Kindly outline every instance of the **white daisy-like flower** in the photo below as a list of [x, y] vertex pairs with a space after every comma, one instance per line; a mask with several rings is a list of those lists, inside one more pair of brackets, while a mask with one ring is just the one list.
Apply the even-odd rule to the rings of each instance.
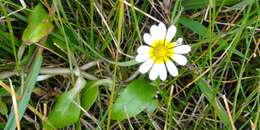
[[143, 36], [143, 38], [144, 42], [148, 45], [143, 45], [138, 48], [137, 51], [138, 55], [135, 58], [137, 62], [143, 62], [139, 69], [140, 73], [145, 73], [149, 71], [150, 69], [149, 78], [152, 80], [154, 80], [159, 76], [161, 80], [166, 80], [167, 76], [167, 69], [169, 73], [169, 74], [175, 77], [178, 75], [178, 70], [176, 66], [173, 62], [174, 61], [179, 65], [184, 65], [187, 63], [187, 59], [181, 54], [185, 54], [191, 51], [191, 47], [188, 45], [182, 45], [183, 38], [178, 38], [176, 42], [171, 42], [176, 33], [176, 28], [174, 25], [170, 26], [167, 31], [165, 24], [161, 23], [157, 26], [158, 25], [152, 25], [150, 29], [150, 34], [146, 32]]

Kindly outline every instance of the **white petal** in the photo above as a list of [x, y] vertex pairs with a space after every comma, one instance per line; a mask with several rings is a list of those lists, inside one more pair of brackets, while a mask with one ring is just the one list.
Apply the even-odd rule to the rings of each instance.
[[174, 49], [174, 53], [183, 54], [185, 54], [191, 51], [191, 47], [188, 45], [181, 45], [179, 46], [178, 46], [174, 48], [172, 49]]
[[154, 38], [154, 37], [158, 36], [158, 26], [156, 25], [152, 25], [150, 29], [150, 33], [152, 37], [153, 40]]
[[152, 80], [155, 80], [159, 75], [159, 71], [158, 71], [160, 67], [160, 64], [154, 64], [154, 65], [151, 70], [149, 74], [149, 78]]
[[151, 59], [149, 59], [143, 63], [139, 68], [139, 72], [144, 73], [148, 72], [153, 65], [154, 63], [155, 62]]
[[143, 62], [149, 59], [150, 58], [148, 54], [138, 54], [135, 58], [136, 61], [139, 62]]
[[181, 45], [183, 41], [183, 39], [182, 38], [178, 38], [176, 42], [176, 45]]
[[150, 47], [145, 45], [140, 46], [137, 50], [137, 53], [140, 54], [148, 54], [150, 50]]
[[167, 32], [166, 27], [164, 23], [160, 23], [158, 26], [159, 37], [158, 35], [159, 39], [165, 39], [166, 35], [166, 30]]
[[156, 40], [161, 39], [162, 36], [160, 35], [162, 35], [160, 31], [161, 31], [159, 27], [160, 26], [154, 25], [152, 25], [150, 29], [150, 33], [152, 38], [152, 40]]
[[171, 41], [175, 35], [176, 33], [176, 29], [175, 25], [171, 25], [168, 29], [166, 36], [166, 39], [169, 41]]
[[184, 55], [174, 54], [172, 58], [173, 58], [174, 61], [180, 65], [186, 65], [187, 61], [186, 57], [182, 56]]
[[160, 66], [158, 70], [159, 71], [159, 75], [160, 79], [164, 81], [164, 79], [165, 81], [167, 77], [167, 73], [166, 69], [165, 64], [159, 64]]
[[170, 62], [166, 62], [167, 69], [172, 76], [176, 77], [178, 74], [178, 70], [176, 66], [175, 66], [173, 62], [169, 61]]
[[151, 45], [152, 43], [152, 38], [150, 34], [146, 33], [143, 35], [143, 39], [146, 44]]

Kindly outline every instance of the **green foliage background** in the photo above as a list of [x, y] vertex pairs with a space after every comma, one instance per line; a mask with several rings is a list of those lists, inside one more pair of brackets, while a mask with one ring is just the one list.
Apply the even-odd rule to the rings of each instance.
[[[45, 0], [26, 0], [24, 9], [19, 1], [11, 0], [0, 0], [0, 102], [0, 129], [10, 130], [15, 128], [17, 124], [13, 107], [14, 102], [11, 97], [11, 87], [13, 87], [17, 96], [18, 112], [21, 129], [63, 129], [170, 129], [259, 129], [260, 99], [260, 52], [259, 48], [260, 40], [260, 5], [258, 0], [144, 0], [140, 1], [128, 0]], [[147, 74], [141, 76], [137, 71], [139, 66], [134, 59], [138, 47], [143, 44], [142, 35], [149, 31], [149, 27], [154, 24], [158, 24], [159, 20], [168, 26], [175, 24], [178, 30], [175, 39], [182, 37], [185, 44], [191, 45], [192, 50], [187, 57], [189, 62], [185, 67], [178, 66], [180, 74], [176, 77], [168, 77], [165, 83], [159, 80], [150, 81]], [[20, 11], [14, 13], [15, 9]]]

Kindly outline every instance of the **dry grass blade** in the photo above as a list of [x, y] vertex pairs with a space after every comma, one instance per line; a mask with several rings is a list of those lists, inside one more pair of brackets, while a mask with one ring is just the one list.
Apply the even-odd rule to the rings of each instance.
[[229, 107], [226, 96], [224, 94], [222, 97], [224, 101], [225, 107], [230, 121], [232, 126], [232, 130], [236, 130], [236, 128], [234, 124], [233, 118], [232, 117], [231, 112], [229, 108]]
[[9, 78], [9, 80], [11, 91], [12, 100], [13, 104], [13, 108], [15, 116], [16, 126], [17, 126], [17, 130], [21, 130], [20, 119], [19, 118], [18, 107], [16, 98], [16, 94], [12, 84], [12, 82]]
[[[0, 86], [2, 86], [8, 93], [12, 94], [12, 89], [2, 81], [0, 79]], [[15, 93], [14, 92], [15, 97], [19, 100], [23, 97], [19, 96]]]

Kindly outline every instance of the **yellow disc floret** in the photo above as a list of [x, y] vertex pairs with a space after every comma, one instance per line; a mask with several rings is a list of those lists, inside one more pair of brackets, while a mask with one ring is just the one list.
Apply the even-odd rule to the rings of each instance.
[[170, 56], [171, 58], [174, 53], [173, 47], [175, 46], [175, 43], [171, 43], [164, 39], [161, 40], [157, 40], [153, 41], [152, 45], [151, 43], [151, 48], [149, 52], [149, 56], [153, 59], [155, 63], [159, 64], [170, 61]]

